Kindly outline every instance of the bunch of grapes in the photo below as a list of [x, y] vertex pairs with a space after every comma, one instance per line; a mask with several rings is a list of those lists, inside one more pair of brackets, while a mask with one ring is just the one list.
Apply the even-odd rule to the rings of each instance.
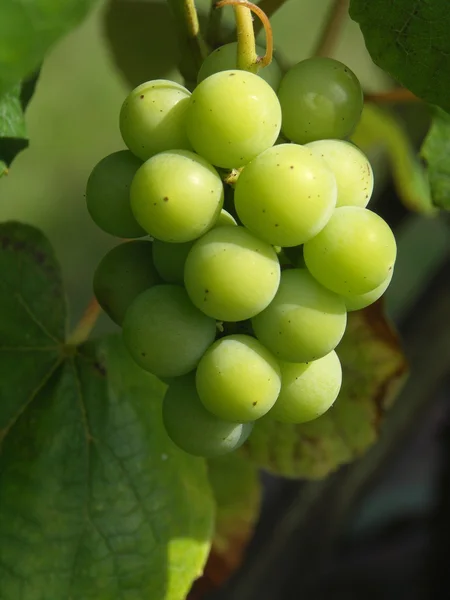
[[396, 254], [395, 239], [389, 227], [380, 217], [366, 208], [373, 189], [373, 172], [365, 155], [346, 139], [359, 121], [363, 103], [361, 85], [348, 67], [328, 57], [303, 60], [283, 75], [275, 61], [256, 74], [236, 69], [236, 43], [213, 51], [200, 70], [198, 85], [192, 93], [179, 84], [165, 80], [148, 81], [132, 91], [122, 106], [119, 125], [127, 149], [104, 158], [94, 169], [87, 184], [87, 206], [94, 221], [105, 231], [122, 238], [145, 238], [121, 243], [105, 256], [95, 272], [94, 289], [98, 301], [111, 318], [123, 328], [123, 341], [137, 364], [169, 384], [163, 403], [163, 418], [169, 436], [179, 447], [194, 455], [210, 457], [230, 452], [245, 442], [256, 420], [264, 416], [286, 423], [302, 423], [317, 418], [330, 408], [338, 396], [343, 373], [335, 349], [344, 334], [348, 311], [360, 309], [379, 299], [391, 280]]

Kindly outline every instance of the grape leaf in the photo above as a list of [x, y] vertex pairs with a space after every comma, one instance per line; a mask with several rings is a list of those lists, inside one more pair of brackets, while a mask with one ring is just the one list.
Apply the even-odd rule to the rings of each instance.
[[41, 62], [48, 49], [64, 34], [81, 22], [91, 7], [95, 4], [95, 0], [35, 0], [31, 2], [25, 2], [21, 0], [1, 0], [0, 5], [0, 96], [34, 71]]
[[173, 17], [166, 2], [156, 1], [149, 2], [140, 0], [110, 0], [104, 15], [104, 27], [106, 35], [115, 63], [132, 88], [146, 81], [159, 78], [168, 78], [182, 83], [182, 78], [177, 68], [180, 55]]
[[[178, 31], [176, 20], [167, 0], [110, 0], [104, 15], [104, 28], [114, 61], [128, 83], [133, 87], [151, 79], [166, 78], [182, 83], [184, 80], [179, 68], [184, 72], [186, 65], [190, 60], [190, 52]], [[205, 27], [210, 6], [209, 0], [196, 0], [196, 6], [201, 27]], [[178, 3], [181, 11], [184, 11], [182, 3]]]
[[34, 228], [13, 223], [0, 225], [0, 398], [0, 595], [3, 600], [42, 600], [53, 599], [114, 600], [118, 599], [183, 600], [194, 579], [201, 574], [209, 550], [213, 524], [213, 504], [205, 462], [179, 451], [166, 436], [161, 417], [161, 403], [166, 386], [133, 363], [118, 337], [110, 337], [75, 348], [64, 344], [66, 311], [60, 271], [47, 240]]
[[13, 87], [10, 91], [5, 93], [0, 99], [0, 158], [7, 169], [7, 165], [10, 165], [15, 156], [22, 150], [28, 146], [28, 142], [24, 115], [20, 100], [20, 84]]
[[26, 128], [24, 112], [33, 94], [38, 77], [37, 73], [20, 84], [15, 85], [12, 89], [4, 93], [0, 98], [0, 177], [7, 172], [7, 168], [18, 153], [28, 146], [28, 138]]
[[241, 450], [259, 466], [269, 471], [283, 476], [316, 479], [324, 477], [341, 465], [355, 459], [376, 441], [384, 412], [390, 405], [405, 378], [406, 365], [397, 337], [384, 318], [380, 301], [363, 311], [350, 313], [346, 333], [337, 350], [343, 369], [343, 381], [341, 391], [333, 407], [321, 417], [311, 422], [299, 425], [277, 423], [268, 415], [256, 422], [251, 436]]
[[374, 62], [406, 87], [425, 100], [450, 111], [450, 97], [448, 93], [448, 82], [450, 78], [450, 13], [447, 0], [372, 0], [351, 0], [350, 15], [360, 25], [367, 47]]
[[382, 148], [386, 151], [390, 164], [397, 194], [405, 206], [410, 210], [420, 213], [432, 215], [437, 211], [431, 199], [429, 183], [426, 170], [419, 160], [414, 150], [406, 132], [395, 117], [387, 111], [375, 105], [366, 102], [359, 122], [352, 136], [352, 141], [366, 153]]
[[217, 507], [215, 532], [211, 552], [202, 577], [196, 581], [189, 595], [187, 600], [196, 600], [201, 598], [206, 594], [221, 586], [241, 564], [245, 550], [251, 538], [260, 511], [261, 497], [261, 486], [257, 469], [247, 460], [235, 452], [225, 456], [208, 460], [208, 468], [209, 478]]
[[421, 154], [428, 164], [428, 174], [429, 182], [434, 203], [438, 207], [446, 210], [450, 210], [450, 115], [437, 107], [434, 112], [434, 117], [429, 131], [421, 149]]

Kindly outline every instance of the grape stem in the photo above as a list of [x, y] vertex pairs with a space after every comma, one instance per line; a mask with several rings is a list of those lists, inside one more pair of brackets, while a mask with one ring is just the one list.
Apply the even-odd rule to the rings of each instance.
[[[238, 53], [238, 68], [254, 72], [259, 68], [267, 66], [271, 63], [273, 54], [273, 35], [271, 25], [268, 17], [258, 6], [246, 0], [221, 0], [216, 4], [216, 8], [221, 8], [224, 6], [230, 5], [235, 7], [235, 11], [237, 27]], [[266, 39], [266, 51], [263, 57], [257, 57], [256, 51], [252, 17], [251, 12], [255, 13], [261, 21], [264, 27]]]
[[414, 95], [410, 90], [403, 88], [398, 88], [385, 92], [376, 93], [368, 94], [366, 93], [364, 98], [365, 102], [369, 102], [378, 104], [391, 103], [402, 103], [419, 102], [421, 99]]
[[192, 82], [196, 81], [198, 71], [203, 61], [209, 53], [209, 48], [201, 33], [199, 23], [198, 16], [194, 0], [167, 0], [169, 6], [173, 14], [182, 39], [185, 43], [189, 54], [179, 67], [187, 82]]
[[102, 310], [95, 297], [93, 297], [89, 303], [79, 322], [67, 340], [67, 345], [73, 346], [77, 346], [86, 341], [95, 325], [98, 318]]
[[253, 18], [249, 8], [236, 4], [234, 7], [236, 25], [237, 45], [237, 68], [255, 73], [257, 72], [258, 68], [257, 62], [258, 58], [256, 51], [256, 45], [253, 24]]
[[339, 38], [344, 22], [348, 12], [349, 0], [335, 0], [331, 6], [322, 33], [315, 49], [314, 56], [318, 56], [327, 57], [331, 55]]
[[200, 28], [198, 16], [194, 0], [183, 0], [184, 17], [186, 25], [186, 30], [189, 37], [196, 42], [202, 61], [209, 54], [209, 50], [205, 41], [200, 31]]

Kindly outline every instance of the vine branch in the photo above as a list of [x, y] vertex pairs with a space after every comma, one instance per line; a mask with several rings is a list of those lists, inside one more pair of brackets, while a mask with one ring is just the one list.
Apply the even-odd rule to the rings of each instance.
[[[264, 27], [266, 39], [266, 51], [263, 57], [257, 57], [253, 65], [249, 65], [252, 67], [245, 70], [254, 70], [254, 64], [258, 68], [262, 68], [269, 65], [271, 63], [273, 54], [273, 35], [271, 25], [268, 17], [260, 7], [246, 0], [221, 0], [215, 5], [218, 8], [229, 5], [239, 8], [245, 7], [258, 16]], [[245, 29], [248, 33], [248, 29], [251, 25], [252, 31], [254, 56], [256, 57], [255, 41], [253, 27], [253, 23], [248, 12], [241, 14], [242, 19], [246, 19]], [[238, 29], [238, 65], [240, 60], [239, 53], [239, 28]], [[237, 28], [238, 26], [238, 18], [236, 13]], [[245, 62], [243, 58], [241, 62]]]
[[368, 94], [367, 92], [364, 97], [365, 102], [370, 102], [378, 104], [391, 103], [403, 103], [420, 102], [421, 100], [409, 90], [404, 88], [398, 88], [386, 92], [374, 93]]
[[330, 55], [335, 47], [342, 29], [348, 10], [349, 0], [335, 0], [331, 7], [322, 32], [315, 49], [314, 56], [319, 56], [326, 57]]
[[67, 340], [67, 344], [71, 346], [76, 346], [87, 340], [102, 310], [96, 298], [94, 296], [89, 303], [79, 322]]

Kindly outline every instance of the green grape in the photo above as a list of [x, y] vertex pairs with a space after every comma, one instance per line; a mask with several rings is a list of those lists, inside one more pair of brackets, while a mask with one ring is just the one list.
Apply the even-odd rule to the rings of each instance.
[[120, 114], [120, 129], [123, 140], [132, 153], [143, 160], [147, 159], [161, 152], [173, 149], [192, 149], [186, 134], [186, 112], [191, 95], [189, 91], [181, 85], [172, 81], [160, 79], [147, 82], [140, 85], [129, 94], [123, 103]]
[[285, 247], [300, 245], [315, 235], [325, 226], [332, 214], [336, 204], [337, 192], [335, 177], [323, 159], [307, 148], [293, 144], [282, 144], [270, 148], [258, 156], [245, 167], [237, 180], [234, 197], [237, 214], [245, 226], [268, 243]]
[[293, 67], [284, 75], [279, 88], [278, 95], [282, 110], [282, 132], [291, 141], [301, 144], [316, 140], [335, 138], [344, 138], [351, 134], [360, 118], [363, 106], [363, 96], [360, 84], [353, 72], [345, 65], [333, 59], [324, 57], [315, 57], [301, 61]]
[[321, 232], [304, 246], [304, 258], [309, 271], [323, 285], [333, 291], [344, 296], [360, 295], [373, 290], [384, 282], [394, 267], [396, 255], [396, 243], [392, 231], [383, 219], [368, 209], [350, 206], [345, 206], [336, 209], [329, 222]]
[[[195, 241], [175, 244], [158, 240], [155, 240], [153, 244], [153, 258], [156, 269], [162, 278], [166, 282], [184, 284], [184, 268], [187, 257]], [[236, 225], [235, 219], [226, 211], [222, 209], [214, 227], [228, 225]]]
[[185, 265], [184, 282], [188, 293], [193, 303], [206, 314], [218, 320], [229, 321], [245, 320], [257, 314], [267, 306], [274, 296], [278, 287], [280, 275], [280, 266], [275, 251], [271, 246], [255, 237], [243, 227], [225, 227], [214, 228], [196, 242], [189, 253]]
[[214, 225], [214, 227], [227, 226], [236, 226], [237, 224], [236, 220], [229, 212], [224, 209], [222, 209], [217, 220]]
[[358, 206], [364, 208], [368, 203], [372, 194], [374, 182], [373, 172], [370, 164], [367, 158], [361, 150], [354, 145], [348, 142], [340, 140], [318, 140], [305, 145], [321, 156], [332, 170], [335, 176], [337, 184], [337, 207], [344, 206]]
[[[208, 77], [218, 72], [237, 69], [237, 42], [232, 42], [219, 47], [212, 52], [204, 61], [199, 71], [197, 81], [199, 83]], [[282, 70], [274, 58], [269, 65], [258, 70], [258, 76], [265, 80], [276, 92], [278, 88], [282, 77]], [[265, 49], [256, 45], [256, 51], [259, 56], [265, 55]]]
[[135, 299], [127, 310], [123, 324], [123, 336], [125, 344], [136, 363], [144, 369], [160, 377], [177, 377], [193, 370], [208, 347], [214, 341], [216, 330], [216, 322], [205, 315], [192, 305], [185, 290], [181, 286], [171, 285], [157, 285], [143, 292]]
[[246, 440], [250, 434], [254, 423], [237, 423], [222, 420], [205, 409], [198, 396], [195, 384], [195, 378], [192, 374], [172, 380], [163, 400], [163, 421], [168, 435], [177, 446], [190, 454], [210, 458], [228, 453], [240, 447]]
[[202, 157], [185, 150], [173, 150], [158, 154], [145, 162], [135, 175], [131, 187], [131, 208], [138, 223], [152, 236], [163, 241], [179, 243], [190, 241], [199, 237], [211, 228], [216, 221], [222, 208], [224, 195], [222, 182], [216, 170]]
[[319, 359], [308, 363], [294, 363], [280, 362], [281, 376], [281, 390], [277, 401], [268, 415], [281, 422], [298, 424], [314, 420], [326, 412], [333, 404], [339, 393], [342, 380], [342, 371], [340, 362], [336, 353], [333, 351]]
[[110, 234], [124, 238], [143, 237], [147, 233], [140, 227], [133, 215], [130, 204], [130, 187], [133, 179], [142, 162], [126, 149], [112, 154], [104, 158], [95, 166], [88, 179], [86, 190], [86, 198], [87, 208], [91, 217], [98, 227]]
[[263, 79], [252, 73], [236, 70], [217, 72], [201, 82], [192, 94], [187, 111], [186, 125], [188, 137], [195, 151], [215, 165], [224, 168], [235, 168], [245, 165], [256, 156], [274, 144], [279, 134], [281, 122], [281, 111], [278, 99], [274, 91]]
[[196, 384], [199, 397], [206, 409], [218, 417], [230, 421], [246, 422], [253, 421], [261, 417], [271, 409], [277, 399], [280, 389], [280, 370], [277, 362], [268, 350], [253, 337], [238, 334], [224, 337], [216, 341], [206, 352], [200, 361], [196, 373]]
[[346, 309], [343, 299], [318, 283], [306, 269], [290, 269], [282, 272], [278, 291], [270, 306], [251, 320], [255, 336], [278, 358], [285, 361], [299, 363], [309, 362], [323, 357], [336, 347], [344, 333], [346, 325]]
[[94, 293], [100, 305], [114, 322], [121, 325], [128, 307], [140, 293], [149, 288], [160, 283], [161, 279], [155, 269], [152, 258], [152, 243], [147, 240], [138, 240], [120, 244], [108, 252], [100, 262], [95, 272], [93, 282]]
[[391, 281], [393, 274], [393, 268], [384, 282], [374, 289], [370, 291], [363, 294], [351, 296], [343, 296], [343, 299], [346, 305], [347, 311], [351, 312], [363, 309], [377, 301], [384, 293], [388, 287]]

